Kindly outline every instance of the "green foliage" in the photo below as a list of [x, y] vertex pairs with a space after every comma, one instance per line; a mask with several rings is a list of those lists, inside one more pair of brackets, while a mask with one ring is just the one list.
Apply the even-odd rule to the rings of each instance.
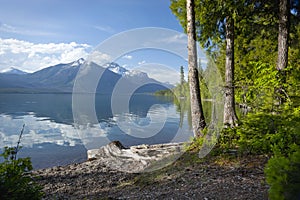
[[[218, 0], [211, 1], [207, 0], [196, 0], [195, 3], [195, 13], [196, 29], [197, 39], [203, 47], [213, 50], [211, 49], [224, 41], [225, 35], [224, 37], [225, 31], [224, 33], [225, 27], [225, 19], [229, 14], [233, 19], [237, 18], [236, 14], [238, 9], [245, 6], [243, 2], [239, 2], [233, 3], [229, 0], [224, 1]], [[181, 24], [185, 30], [187, 22], [186, 13], [186, 0], [171, 0], [171, 5], [170, 7], [175, 16], [177, 17]]]
[[[299, 4], [293, 2], [292, 6], [298, 5], [297, 12], [292, 12], [289, 40], [289, 60], [288, 67], [280, 74], [276, 68], [278, 45], [278, 4], [271, 0], [261, 1], [221, 1], [195, 0], [195, 6], [197, 39], [200, 43], [213, 57], [220, 73], [224, 77], [225, 56], [226, 58], [224, 27], [227, 16], [235, 20], [235, 43], [234, 50], [235, 70], [234, 74], [235, 98], [237, 105], [241, 105], [249, 109], [240, 117], [241, 121], [240, 126], [232, 129], [224, 129], [219, 139], [218, 146], [221, 150], [237, 149], [242, 154], [264, 154], [275, 155], [270, 160], [266, 168], [267, 181], [270, 186], [270, 199], [300, 199], [299, 177], [300, 155], [299, 151], [300, 141], [300, 32]], [[186, 26], [186, 15], [185, 0], [171, 0], [171, 10], [185, 29]], [[204, 81], [201, 85], [202, 98], [210, 98], [214, 94], [213, 87]], [[204, 143], [204, 139], [200, 138], [192, 142], [190, 148], [199, 149]], [[204, 75], [200, 78], [205, 81]], [[211, 112], [207, 111], [205, 117]], [[212, 80], [213, 76], [208, 77]]]
[[182, 65], [180, 68], [180, 83], [175, 86], [172, 90], [169, 89], [157, 91], [155, 93], [156, 96], [167, 96], [174, 97], [174, 100], [175, 102], [182, 97], [189, 97], [189, 86], [188, 82], [185, 81], [184, 76], [184, 68]]
[[[236, 102], [245, 104], [251, 108], [251, 112], [246, 115], [242, 120], [242, 124], [234, 129], [225, 129], [219, 141], [219, 146], [223, 149], [238, 149], [240, 154], [265, 154], [276, 155], [269, 160], [265, 171], [267, 182], [270, 186], [269, 194], [271, 199], [297, 199], [300, 197], [298, 192], [299, 190], [299, 164], [300, 160], [299, 155], [295, 150], [299, 151], [300, 141], [300, 121], [299, 74], [299, 67], [296, 63], [290, 64], [285, 70], [285, 77], [280, 76], [275, 68], [275, 64], [259, 62], [249, 62], [245, 71], [238, 71], [239, 75], [236, 83], [241, 86], [236, 89]], [[278, 94], [276, 90], [282, 83], [284, 91], [283, 97], [287, 100], [284, 104], [279, 104], [277, 97], [283, 94]], [[282, 78], [286, 79], [283, 82]]]
[[245, 154], [273, 154], [277, 152], [284, 154], [288, 154], [292, 150], [294, 145], [300, 145], [300, 117], [299, 113], [296, 108], [293, 112], [290, 110], [280, 114], [270, 114], [261, 112], [248, 114], [244, 119], [242, 124], [234, 129], [225, 129], [220, 139], [220, 146], [225, 149], [238, 148], [240, 153]]
[[255, 62], [250, 62], [248, 68], [252, 70], [239, 71], [239, 78], [237, 78], [236, 83], [237, 88], [236, 91], [236, 102], [242, 104], [246, 105], [252, 108], [252, 112], [271, 111], [274, 109], [274, 99], [275, 101], [274, 94], [275, 96], [274, 90], [280, 83], [277, 77], [278, 72], [274, 66], [267, 63]]
[[29, 173], [32, 169], [32, 165], [30, 159], [31, 158], [21, 158], [15, 159], [16, 152], [16, 148], [12, 148], [5, 147], [4, 152], [0, 156], [4, 158], [4, 162], [0, 163], [0, 199], [41, 199], [43, 194], [41, 191], [41, 187], [36, 184], [32, 178]]
[[290, 27], [292, 28], [290, 35], [290, 39], [291, 47], [289, 50], [289, 62], [291, 65], [298, 66], [300, 65], [300, 59], [299, 61], [300, 53], [300, 24], [299, 24], [295, 26]]
[[269, 160], [265, 168], [266, 180], [270, 186], [269, 193], [269, 198], [272, 200], [296, 200], [300, 199], [300, 150], [299, 145], [294, 152], [290, 153], [287, 157], [281, 154], [276, 155]]
[[[284, 70], [286, 76], [284, 77], [277, 71], [275, 65], [266, 63], [258, 62], [249, 62], [249, 70], [239, 71], [239, 77], [236, 81], [236, 101], [237, 103], [246, 105], [252, 109], [252, 112], [276, 112], [284, 107], [283, 106], [279, 107], [278, 97], [282, 94], [282, 98], [286, 99], [286, 103], [292, 103], [296, 106], [299, 101], [297, 98], [300, 94], [298, 89], [299, 85], [300, 75], [299, 77], [300, 70], [300, 66], [290, 65]], [[283, 93], [281, 94], [276, 90], [281, 86], [283, 86]]]
[[190, 138], [190, 142], [185, 144], [185, 150], [189, 152], [197, 152], [199, 157], [203, 158], [208, 152], [211, 154], [219, 154], [219, 149], [215, 148], [214, 148], [218, 141], [218, 133], [217, 131], [213, 129], [209, 129], [207, 126], [202, 132], [203, 133], [203, 137]]
[[21, 147], [19, 146], [20, 144], [21, 138], [24, 130], [25, 124], [24, 124], [19, 137], [16, 147], [5, 147], [3, 152], [0, 156], [4, 158], [4, 161], [0, 165], [0, 199], [41, 199], [43, 195], [41, 191], [42, 188], [35, 183], [32, 176], [31, 177], [30, 172], [33, 168], [31, 163], [30, 158], [17, 158], [17, 154]]
[[155, 92], [154, 95], [159, 96], [173, 96], [173, 94], [171, 90], [167, 89], [168, 90], [160, 90]]
[[[204, 141], [204, 137], [194, 137], [190, 138], [190, 140], [191, 142], [186, 144], [185, 149], [185, 150], [190, 151], [199, 151], [203, 145]], [[205, 135], [207, 131], [205, 128], [203, 131], [204, 136]]]
[[243, 155], [248, 154], [268, 154], [273, 156], [268, 162], [265, 169], [266, 180], [270, 187], [269, 196], [271, 200], [299, 199], [300, 195], [300, 144], [300, 107], [293, 108], [289, 105], [286, 109], [281, 111], [280, 114], [276, 113], [270, 113], [258, 112], [248, 114], [243, 120], [243, 122], [240, 126], [233, 129], [224, 129], [218, 144], [221, 149], [225, 150], [234, 149], [238, 149], [238, 152]]

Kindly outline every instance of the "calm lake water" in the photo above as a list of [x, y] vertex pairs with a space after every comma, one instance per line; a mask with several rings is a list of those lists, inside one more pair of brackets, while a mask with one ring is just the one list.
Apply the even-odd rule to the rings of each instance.
[[[188, 141], [192, 135], [186, 113], [180, 113], [180, 109], [174, 105], [172, 99], [165, 97], [159, 97], [151, 95], [141, 94], [132, 95], [127, 109], [112, 109], [110, 96], [104, 95], [95, 95], [95, 111], [97, 119], [97, 123], [88, 120], [88, 115], [86, 124], [76, 124], [73, 119], [72, 104], [72, 94], [0, 94], [0, 147], [2, 151], [4, 146], [16, 146], [23, 123], [25, 127], [21, 142], [23, 147], [17, 156], [24, 157], [30, 156], [35, 169], [67, 164], [84, 161], [86, 158], [86, 153], [87, 149], [98, 148], [114, 140], [119, 140], [124, 146], [128, 146], [142, 144], [151, 144]], [[84, 110], [84, 102], [82, 102], [82, 107]]]

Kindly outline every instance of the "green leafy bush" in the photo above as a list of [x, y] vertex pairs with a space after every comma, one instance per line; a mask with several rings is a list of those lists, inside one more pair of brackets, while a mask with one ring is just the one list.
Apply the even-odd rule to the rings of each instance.
[[269, 196], [271, 200], [286, 200], [300, 199], [300, 119], [300, 109], [296, 107], [297, 108], [288, 108], [280, 113], [262, 113], [264, 112], [249, 113], [243, 120], [243, 122], [240, 126], [233, 129], [225, 129], [219, 140], [219, 146], [224, 150], [232, 149], [233, 148], [238, 149], [241, 154], [266, 154], [273, 155], [271, 159], [268, 162], [265, 168], [266, 181], [270, 187]]
[[249, 113], [245, 118], [240, 126], [233, 129], [225, 129], [221, 135], [220, 142], [220, 146], [223, 148], [238, 148], [239, 152], [243, 154], [274, 154], [275, 152], [279, 152], [286, 155], [290, 152], [291, 146], [296, 145], [300, 145], [300, 117], [298, 109], [286, 111], [280, 114], [266, 113], [259, 112], [257, 113]]
[[32, 165], [30, 159], [31, 158], [20, 158], [16, 159], [16, 148], [10, 147], [11, 148], [5, 147], [4, 152], [0, 156], [4, 158], [4, 162], [0, 163], [0, 199], [41, 199], [43, 194], [41, 191], [41, 187], [37, 185], [34, 181], [32, 177], [29, 173], [32, 169]]
[[190, 142], [185, 145], [185, 150], [190, 151], [199, 151], [203, 145], [204, 139], [204, 137], [191, 137], [190, 140]]
[[296, 200], [300, 199], [300, 149], [298, 145], [296, 152], [290, 153], [287, 158], [283, 155], [276, 155], [269, 160], [265, 168], [266, 180], [270, 187], [269, 192], [269, 196], [271, 200]]
[[0, 165], [0, 199], [2, 200], [8, 199], [12, 200], [17, 199], [41, 199], [43, 195], [41, 190], [42, 188], [34, 182], [33, 178], [29, 172], [33, 169], [32, 164], [30, 158], [17, 158], [17, 154], [21, 147], [19, 146], [20, 144], [21, 138], [24, 130], [25, 124], [24, 124], [19, 137], [16, 147], [5, 147], [3, 152], [0, 156], [4, 158], [4, 161]]

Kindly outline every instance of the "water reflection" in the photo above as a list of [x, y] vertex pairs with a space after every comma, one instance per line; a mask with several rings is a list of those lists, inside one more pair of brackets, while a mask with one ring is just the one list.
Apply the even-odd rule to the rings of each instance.
[[[28, 156], [32, 157], [34, 168], [42, 168], [57, 165], [62, 165], [74, 162], [82, 161], [86, 159], [86, 149], [97, 148], [113, 140], [119, 140], [126, 146], [134, 145], [143, 143], [148, 144], [162, 143], [173, 141], [187, 141], [192, 135], [190, 129], [186, 120], [180, 120], [180, 114], [170, 98], [164, 97], [157, 97], [150, 95], [135, 95], [130, 99], [129, 112], [125, 112], [121, 109], [116, 113], [112, 114], [110, 103], [110, 97], [106, 95], [96, 95], [95, 100], [95, 106], [98, 122], [94, 123], [85, 124], [83, 128], [84, 132], [78, 130], [74, 125], [72, 111], [72, 94], [0, 94], [0, 146], [1, 150], [5, 146], [15, 146], [17, 142], [19, 134], [23, 124], [26, 124], [21, 143], [23, 148], [20, 152], [20, 156]], [[165, 121], [160, 120], [163, 115], [167, 115]]]

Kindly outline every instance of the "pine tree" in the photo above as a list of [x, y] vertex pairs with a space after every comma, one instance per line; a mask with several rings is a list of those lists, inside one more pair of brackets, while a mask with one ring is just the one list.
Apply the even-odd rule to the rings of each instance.
[[180, 68], [180, 97], [183, 97], [184, 95], [184, 85], [185, 81], [184, 74], [184, 68], [182, 65]]
[[[232, 127], [237, 125], [237, 116], [235, 111], [234, 88], [234, 38], [234, 22], [237, 17], [237, 13], [245, 7], [244, 1], [218, 0], [197, 0], [195, 5], [196, 11], [196, 28], [197, 38], [202, 46], [208, 49], [208, 51], [212, 51], [215, 49], [219, 49], [225, 42], [227, 46], [226, 55], [226, 64], [224, 67], [226, 72], [225, 75], [225, 96], [224, 119], [224, 124], [228, 124]], [[189, 22], [185, 19], [185, 14], [188, 11], [184, 9], [183, 4], [184, 0], [172, 0], [171, 9], [178, 18], [183, 27]]]

